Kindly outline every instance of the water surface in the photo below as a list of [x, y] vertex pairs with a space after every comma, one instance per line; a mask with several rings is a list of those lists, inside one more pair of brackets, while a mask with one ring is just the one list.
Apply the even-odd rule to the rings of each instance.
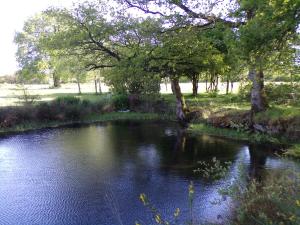
[[[189, 215], [187, 190], [190, 181], [194, 182], [196, 193], [193, 212], [195, 220], [201, 222], [216, 222], [221, 223], [231, 216], [230, 201], [225, 201], [220, 204], [210, 204], [220, 198], [218, 190], [227, 186], [237, 176], [240, 163], [245, 166], [247, 175], [255, 177], [262, 176], [266, 170], [277, 170], [292, 165], [288, 162], [281, 160], [272, 154], [272, 146], [256, 146], [230, 140], [203, 135], [192, 137], [186, 136], [180, 132], [175, 124], [161, 123], [122, 123], [118, 122], [45, 130], [16, 135], [0, 139], [0, 224], [10, 225], [55, 224], [94, 224], [108, 225], [117, 224], [132, 225], [137, 221], [147, 224], [153, 224], [149, 213], [139, 200], [140, 193], [145, 193], [165, 218], [171, 220], [174, 211], [177, 207], [181, 209], [181, 220], [186, 221]], [[211, 160], [213, 156], [223, 161], [232, 161], [232, 165], [226, 177], [218, 181], [209, 181], [197, 176], [192, 172], [199, 160]]]

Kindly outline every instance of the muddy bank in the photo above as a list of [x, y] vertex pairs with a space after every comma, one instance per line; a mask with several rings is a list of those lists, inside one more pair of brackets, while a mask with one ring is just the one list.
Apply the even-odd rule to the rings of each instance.
[[208, 110], [198, 110], [191, 113], [192, 118], [195, 123], [200, 122], [208, 124], [214, 127], [223, 128], [227, 128], [234, 129], [240, 131], [252, 131], [258, 133], [266, 134], [271, 136], [285, 138], [294, 141], [298, 141], [300, 138], [300, 115], [288, 118], [281, 117], [274, 119], [275, 118], [259, 117], [258, 118], [254, 117], [251, 121], [251, 116], [249, 111], [239, 111], [241, 112], [234, 111], [234, 112], [229, 109], [225, 109], [217, 112], [212, 112]]

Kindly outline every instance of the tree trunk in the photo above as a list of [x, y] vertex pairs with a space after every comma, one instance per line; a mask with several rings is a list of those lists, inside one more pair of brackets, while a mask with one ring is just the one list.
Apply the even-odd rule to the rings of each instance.
[[257, 149], [257, 146], [253, 144], [250, 144], [248, 149], [250, 158], [249, 173], [249, 177], [250, 179], [254, 179], [260, 182], [261, 180], [262, 182], [262, 168], [264, 168], [266, 164], [267, 160], [266, 154], [262, 151], [259, 151], [259, 149]]
[[96, 94], [98, 94], [97, 85], [97, 80], [95, 75], [94, 79], [95, 91]]
[[102, 94], [101, 79], [102, 78], [98, 78], [99, 92], [99, 94]]
[[227, 77], [226, 84], [226, 95], [229, 94], [229, 79]]
[[199, 79], [198, 75], [193, 75], [192, 78], [193, 94], [193, 96], [197, 96], [198, 92], [198, 83]]
[[177, 156], [179, 155], [180, 157], [180, 152], [184, 152], [186, 147], [186, 142], [187, 132], [185, 128], [181, 128], [179, 129], [178, 129], [177, 133], [176, 142], [174, 148], [174, 155]]
[[176, 98], [176, 116], [180, 124], [185, 127], [187, 126], [187, 122], [186, 113], [187, 110], [184, 98], [181, 92], [181, 88], [180, 87], [178, 78], [172, 78], [171, 81], [172, 89], [174, 94]]
[[60, 82], [60, 78], [54, 73], [53, 74], [53, 85], [56, 89], [57, 88], [61, 86]]
[[211, 73], [209, 88], [208, 86], [208, 91], [212, 91], [213, 89], [214, 83], [213, 76]]
[[218, 92], [218, 86], [219, 80], [219, 76], [217, 75], [215, 79], [214, 87], [214, 91], [217, 92]]
[[258, 69], [252, 68], [251, 68], [248, 75], [249, 78], [252, 82], [251, 99], [251, 109], [252, 113], [256, 113], [259, 112], [264, 111], [267, 109], [268, 105], [264, 89], [264, 75], [262, 69], [256, 70]]
[[81, 89], [80, 82], [77, 78], [76, 82], [77, 80], [78, 92], [80, 95], [81, 93]]

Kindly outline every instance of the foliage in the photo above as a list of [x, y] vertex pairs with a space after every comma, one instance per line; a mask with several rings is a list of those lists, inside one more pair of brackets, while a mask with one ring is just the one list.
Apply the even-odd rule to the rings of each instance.
[[[221, 161], [214, 157], [211, 161], [207, 162], [203, 161], [198, 162], [201, 167], [193, 171], [198, 174], [202, 177], [206, 179], [213, 180], [218, 180], [224, 177], [227, 173], [231, 165], [231, 162], [226, 162], [222, 165]], [[152, 217], [156, 224], [170, 225], [174, 225], [179, 224], [178, 221], [180, 214], [180, 209], [176, 208], [173, 214], [172, 222], [165, 220], [159, 211], [149, 200], [146, 195], [147, 194], [141, 193], [139, 199], [143, 204], [149, 211]], [[193, 217], [193, 209], [194, 205], [193, 205], [195, 197], [195, 187], [192, 180], [188, 186], [188, 190], [187, 192], [188, 196], [189, 208], [189, 218], [187, 218], [186, 223], [190, 225], [199, 224], [194, 222]], [[136, 225], [143, 225], [139, 222], [135, 222]]]
[[119, 95], [114, 95], [112, 98], [113, 105], [114, 105], [117, 110], [125, 110], [129, 109], [129, 101], [128, 96], [123, 94], [123, 95], [121, 94]]
[[[188, 77], [196, 83], [200, 76], [210, 83], [209, 91], [213, 91], [213, 96], [217, 95], [218, 84], [219, 80], [230, 82], [244, 78], [245, 67], [249, 66], [258, 71], [272, 71], [274, 66], [283, 64], [287, 68], [294, 68], [293, 59], [296, 53], [290, 48], [297, 38], [296, 31], [299, 21], [299, 4], [297, 0], [263, 1], [238, 1], [234, 3], [226, 4], [222, 1], [159, 1], [128, 0], [124, 1], [114, 1], [114, 5], [121, 8], [110, 7], [103, 1], [90, 1], [76, 4], [72, 9], [58, 8], [51, 8], [29, 19], [25, 24], [22, 32], [17, 32], [15, 41], [18, 45], [18, 59], [22, 74], [31, 78], [34, 74], [42, 77], [52, 75], [54, 81], [76, 79], [80, 93], [80, 82], [85, 81], [89, 70], [102, 69], [105, 82], [111, 86], [114, 93], [121, 94], [135, 94], [146, 95], [159, 93], [159, 84], [162, 78], [169, 78], [173, 82], [183, 77]], [[176, 97], [183, 109], [181, 115], [187, 111], [180, 89], [176, 87]], [[134, 8], [141, 11], [144, 15], [134, 15], [129, 13], [129, 8]]]
[[[138, 101], [133, 104], [132, 99], [125, 95], [117, 95], [113, 96], [109, 95], [97, 96], [98, 95], [76, 97], [72, 95], [67, 95], [65, 96], [58, 97], [52, 101], [46, 102], [37, 102], [34, 104], [25, 104], [24, 106], [8, 107], [3, 108], [0, 112], [0, 128], [9, 129], [19, 126], [21, 124], [35, 124], [35, 123], [39, 124], [57, 122], [83, 121], [96, 115], [96, 117], [102, 115], [106, 118], [105, 114], [112, 114], [117, 110], [125, 110], [130, 109], [130, 111], [137, 112], [136, 116], [140, 116], [139, 112], [146, 115], [160, 113], [161, 117], [169, 119], [173, 117], [172, 111], [173, 107], [169, 107], [165, 100], [148, 96], [143, 97], [139, 96]], [[112, 116], [112, 119], [119, 119], [117, 117]], [[125, 113], [121, 118], [126, 118]], [[132, 119], [131, 114], [127, 118]], [[145, 116], [145, 121], [149, 117]]]
[[290, 156], [296, 158], [300, 158], [300, 144], [295, 144], [293, 145], [287, 149], [288, 150], [284, 153], [288, 156]]
[[[156, 224], [171, 225], [171, 223], [165, 220], [159, 212], [157, 208], [148, 200], [147, 196], [143, 193], [141, 193], [139, 198], [140, 200], [143, 204], [150, 212]], [[180, 214], [180, 209], [178, 208], [176, 208], [173, 215], [174, 216], [175, 224], [177, 224], [177, 219]], [[134, 223], [137, 225], [142, 225], [142, 223], [138, 222]]]
[[296, 105], [300, 105], [299, 98], [300, 89], [300, 85], [298, 84], [291, 85], [289, 84], [282, 84], [276, 85], [278, 84], [269, 83], [271, 84], [267, 84], [265, 87], [266, 94], [270, 102], [273, 102], [277, 104], [285, 104]]
[[160, 82], [161, 80], [159, 76], [144, 72], [142, 66], [134, 67], [134, 63], [130, 65], [120, 66], [110, 69], [106, 70], [103, 75], [105, 83], [112, 87], [112, 92], [116, 94], [137, 94], [144, 95], [155, 94], [159, 94], [160, 88]]
[[240, 84], [238, 93], [239, 97], [241, 100], [245, 100], [249, 101], [250, 99], [252, 84], [249, 82], [245, 82], [247, 83], [242, 83]]
[[246, 171], [241, 170], [239, 175], [241, 179], [236, 179], [235, 183], [226, 190], [220, 190], [225, 195], [229, 195], [238, 205], [235, 211], [236, 215], [233, 224], [247, 224], [251, 225], [258, 224], [289, 224], [294, 225], [299, 224], [300, 220], [299, 208], [300, 206], [299, 201], [300, 195], [299, 174], [292, 170], [285, 170], [271, 173], [267, 172], [264, 177], [264, 181], [260, 182], [254, 179], [250, 179], [248, 184], [243, 173]]
[[223, 178], [227, 173], [231, 165], [231, 162], [226, 162], [223, 164], [222, 165], [221, 161], [216, 159], [216, 157], [212, 157], [214, 158], [209, 162], [203, 161], [199, 161], [198, 163], [200, 167], [194, 170], [194, 173], [201, 175], [203, 178], [211, 180], [217, 180]]

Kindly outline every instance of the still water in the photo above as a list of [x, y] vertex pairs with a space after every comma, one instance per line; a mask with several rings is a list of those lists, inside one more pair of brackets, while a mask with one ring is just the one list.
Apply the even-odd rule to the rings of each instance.
[[[16, 135], [0, 139], [0, 224], [7, 225], [87, 224], [116, 225], [134, 225], [136, 220], [146, 225], [154, 224], [150, 214], [139, 200], [140, 193], [145, 193], [165, 219], [172, 221], [173, 212], [177, 208], [181, 209], [180, 221], [188, 220], [189, 210], [187, 189], [191, 180], [195, 184], [195, 195], [193, 211], [195, 221], [204, 222], [225, 223], [231, 215], [230, 200], [223, 201], [219, 204], [211, 204], [220, 198], [218, 190], [227, 186], [236, 178], [241, 164], [246, 168], [245, 173], [250, 176], [261, 176], [266, 170], [278, 170], [291, 165], [291, 163], [280, 159], [272, 153], [273, 149], [269, 146], [256, 146], [230, 140], [203, 135], [192, 137], [187, 136], [180, 132], [176, 124], [164, 123], [142, 123], [116, 122], [73, 127], [45, 130]], [[231, 161], [232, 165], [226, 177], [217, 181], [207, 181], [192, 173], [199, 160], [211, 160], [213, 156], [222, 161]]]

